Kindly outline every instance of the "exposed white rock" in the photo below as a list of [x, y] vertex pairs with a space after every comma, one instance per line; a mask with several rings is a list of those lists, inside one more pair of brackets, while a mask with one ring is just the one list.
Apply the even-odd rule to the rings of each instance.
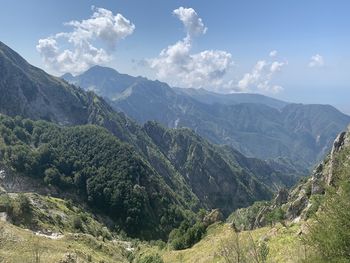
[[0, 221], [7, 222], [7, 213], [5, 212], [0, 212]]
[[0, 179], [5, 179], [5, 171], [4, 170], [0, 170]]
[[35, 233], [34, 231], [35, 235], [39, 236], [44, 237], [55, 240], [61, 239], [65, 236], [59, 233], [56, 233], [52, 232], [54, 233], [45, 234], [40, 231], [36, 232]]

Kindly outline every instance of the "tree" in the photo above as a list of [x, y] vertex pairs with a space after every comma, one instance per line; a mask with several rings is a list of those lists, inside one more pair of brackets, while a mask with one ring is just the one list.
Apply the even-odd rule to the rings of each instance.
[[266, 215], [266, 221], [272, 226], [276, 223], [278, 222], [282, 224], [283, 225], [285, 225], [284, 221], [285, 217], [285, 213], [283, 209], [280, 207], [278, 207], [273, 210]]
[[60, 172], [55, 168], [47, 168], [44, 173], [45, 177], [44, 178], [44, 182], [49, 185], [51, 184], [54, 185], [59, 185], [60, 181], [61, 181], [60, 176], [61, 178]]

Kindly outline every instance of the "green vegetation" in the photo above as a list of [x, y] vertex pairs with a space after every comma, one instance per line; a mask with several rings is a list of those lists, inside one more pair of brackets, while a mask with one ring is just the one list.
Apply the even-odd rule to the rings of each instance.
[[[186, 183], [198, 198], [202, 207], [208, 209], [219, 208], [225, 216], [229, 215], [232, 211], [238, 208], [247, 206], [258, 200], [269, 200], [272, 196], [271, 188], [261, 180], [260, 175], [258, 171], [252, 171], [255, 166], [252, 160], [245, 157], [232, 149], [214, 145], [199, 136], [191, 130], [186, 128], [176, 129], [168, 129], [156, 122], [150, 121], [145, 124], [143, 128], [148, 135], [159, 148], [164, 155], [168, 157], [173, 166], [179, 171]], [[275, 178], [270, 177], [272, 173], [271, 168], [265, 173], [265, 177], [270, 179], [270, 186], [272, 181], [278, 183]], [[266, 163], [262, 162], [259, 167], [266, 168]], [[253, 163], [247, 166], [248, 161]]]
[[248, 207], [239, 209], [235, 211], [227, 218], [227, 222], [233, 224], [237, 230], [250, 230], [254, 228], [255, 226], [255, 222], [258, 214], [265, 209], [270, 205], [271, 205], [271, 202], [265, 201], [259, 201], [261, 202], [256, 202], [252, 205]]
[[[165, 237], [170, 230], [178, 225], [184, 219], [181, 207], [176, 204], [170, 191], [162, 180], [132, 148], [122, 143], [104, 129], [94, 126], [83, 126], [71, 128], [64, 128], [41, 121], [35, 122], [19, 118], [12, 119], [4, 116], [0, 116], [0, 162], [7, 167], [12, 168], [15, 173], [42, 180], [46, 185], [55, 187], [63, 191], [74, 192], [78, 193], [78, 197], [82, 199], [97, 211], [100, 211], [114, 219], [119, 229], [126, 232], [130, 235], [146, 238]], [[73, 222], [77, 229], [81, 228], [78, 218]]]
[[135, 260], [134, 262], [137, 263], [164, 263], [164, 262], [161, 256], [157, 253], [154, 253], [150, 254], [142, 255], [140, 258]]
[[277, 207], [270, 212], [266, 214], [266, 219], [267, 223], [268, 223], [272, 226], [277, 223], [279, 223], [284, 224], [285, 216], [285, 212], [281, 207]]
[[[150, 98], [156, 94], [163, 101], [163, 94], [158, 94], [159, 90], [172, 97], [166, 85], [157, 83], [155, 89], [149, 89], [146, 81], [135, 85], [119, 98], [118, 103], [130, 98], [140, 106], [137, 110], [149, 107], [142, 116], [155, 113], [170, 119], [161, 119], [167, 124], [176, 122], [176, 126], [195, 127], [198, 132], [215, 142], [223, 142], [237, 146], [250, 155], [265, 157], [285, 157], [267, 161], [247, 157], [227, 146], [213, 145], [188, 128], [168, 129], [153, 121], [146, 123], [141, 127], [124, 115], [114, 112], [106, 102], [91, 92], [87, 93], [30, 65], [17, 54], [0, 42], [0, 68], [2, 79], [0, 86], [0, 112], [13, 116], [19, 115], [42, 121], [0, 115], [0, 170], [1, 174], [0, 203], [0, 262], [61, 262], [132, 262], [136, 263], [187, 262], [348, 262], [350, 257], [350, 163], [349, 134], [343, 133], [334, 144], [332, 154], [316, 171], [310, 179], [306, 179], [285, 195], [268, 202], [256, 202], [252, 206], [237, 210], [229, 218], [230, 224], [211, 224], [220, 220], [219, 210], [206, 220], [202, 209], [220, 208], [225, 216], [237, 208], [248, 206], [257, 200], [268, 200], [272, 195], [272, 190], [284, 185], [291, 185], [302, 170], [319, 157], [330, 143], [330, 138], [350, 120], [329, 106], [307, 105], [286, 105], [277, 110], [268, 106], [253, 104], [225, 105], [198, 105], [187, 98], [173, 101], [183, 101], [167, 112], [152, 109], [149, 105], [140, 103], [136, 96], [145, 98], [142, 88], [148, 88]], [[147, 242], [134, 239], [130, 242], [130, 237], [151, 240]], [[209, 115], [214, 121], [205, 120]]]
[[350, 185], [349, 181], [350, 175], [349, 165], [350, 148], [346, 148], [336, 158], [334, 162], [333, 173], [336, 177], [337, 180], [334, 185], [327, 189], [327, 192], [323, 202], [320, 207], [320, 211], [316, 215], [314, 220], [310, 222], [309, 231], [305, 238], [305, 241], [307, 245], [314, 249], [315, 253], [313, 253], [309, 262], [349, 262], [350, 254]]
[[101, 240], [86, 234], [68, 234], [56, 239], [43, 236], [37, 235], [30, 231], [20, 228], [8, 223], [0, 222], [0, 262], [23, 263], [23, 262], [48, 263], [86, 263], [90, 262], [99, 263], [114, 263], [116, 262], [125, 263], [129, 262], [128, 257], [130, 253], [125, 248], [122, 243], [118, 243], [112, 240]]
[[39, 231], [48, 234], [53, 232], [60, 233], [81, 233], [88, 234], [97, 238], [101, 237], [105, 240], [111, 240], [113, 235], [107, 227], [102, 222], [98, 222], [98, 219], [84, 207], [70, 204], [70, 202], [61, 199], [29, 193], [25, 193], [13, 194], [0, 194], [0, 212], [5, 212], [8, 221], [15, 225], [35, 231]]
[[205, 227], [204, 223], [198, 221], [193, 224], [192, 225], [190, 221], [186, 220], [181, 223], [181, 224], [179, 228], [175, 229], [170, 233], [169, 238], [169, 243], [172, 249], [179, 250], [188, 248], [192, 246], [200, 240], [204, 234], [206, 230], [206, 225]]
[[350, 118], [329, 105], [307, 105], [287, 103], [270, 98], [255, 94], [217, 94], [201, 89], [180, 89], [172, 88], [164, 83], [121, 74], [112, 69], [103, 67], [95, 67], [78, 76], [67, 80], [76, 83], [86, 90], [93, 85], [100, 96], [105, 97], [117, 111], [123, 111], [129, 116], [143, 124], [150, 120], [154, 120], [168, 127], [189, 127], [205, 138], [214, 143], [231, 145], [247, 156], [253, 156], [263, 159], [278, 159], [271, 164], [281, 170], [285, 184], [291, 186], [296, 182], [297, 176], [306, 175], [315, 162], [326, 154], [332, 141], [339, 132], [343, 130], [350, 121]]
[[15, 198], [12, 198], [7, 195], [0, 195], [0, 212], [6, 212], [8, 217], [9, 217], [14, 224], [19, 225], [29, 225], [34, 224], [36, 223], [32, 220], [33, 216], [33, 207], [29, 199], [26, 195], [22, 194], [18, 194]]
[[181, 250], [161, 249], [155, 247], [145, 246], [141, 247], [137, 257], [149, 254], [159, 254], [165, 263], [191, 263], [195, 262], [208, 263], [219, 263], [236, 262], [237, 251], [240, 255], [241, 262], [258, 263], [271, 263], [276, 262], [290, 263], [303, 262], [305, 259], [304, 246], [300, 239], [299, 233], [301, 225], [296, 224], [285, 227], [280, 224], [276, 224], [273, 228], [267, 227], [257, 229], [249, 231], [236, 232], [231, 228], [229, 224], [217, 223], [208, 227], [207, 232], [198, 243], [194, 244], [191, 248]]
[[[233, 209], [251, 204], [254, 200], [271, 198], [271, 193], [267, 187], [261, 183], [248, 168], [242, 168], [233, 155], [218, 147], [207, 142], [188, 129], [168, 130], [155, 123], [150, 123], [143, 129], [159, 148], [160, 152], [147, 148], [147, 158], [152, 160], [152, 165], [145, 160], [145, 156], [127, 144], [121, 142], [104, 128], [91, 125], [70, 127], [62, 127], [48, 122], [0, 116], [0, 163], [9, 168], [15, 174], [26, 176], [41, 182], [43, 187], [51, 187], [59, 190], [59, 193], [72, 193], [78, 200], [86, 203], [97, 212], [110, 216], [114, 220], [117, 230], [126, 232], [130, 236], [148, 239], [166, 239], [171, 230], [177, 227], [189, 215], [184, 210], [218, 207], [227, 215]], [[153, 167], [165, 173], [166, 177], [161, 177]], [[164, 155], [169, 159], [162, 159]], [[210, 192], [210, 199], [206, 196]]]

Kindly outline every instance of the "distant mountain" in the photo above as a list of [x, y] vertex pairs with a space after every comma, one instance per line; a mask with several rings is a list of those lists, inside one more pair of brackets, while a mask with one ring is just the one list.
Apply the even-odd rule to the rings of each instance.
[[[326, 105], [308, 105], [288, 103], [257, 94], [219, 94], [203, 90], [172, 88], [165, 83], [123, 75], [112, 69], [98, 67], [94, 67], [88, 71], [70, 81], [86, 89], [93, 86], [115, 109], [125, 113], [142, 124], [150, 120], [155, 120], [169, 127], [189, 127], [202, 136], [217, 144], [226, 144], [232, 146], [247, 156], [265, 159], [285, 159], [282, 163], [294, 163], [300, 173], [304, 173], [326, 154], [334, 138], [350, 121], [350, 117], [340, 112], [332, 106]], [[117, 82], [121, 78], [129, 81]]]
[[219, 104], [230, 105], [244, 103], [250, 103], [263, 104], [277, 109], [281, 109], [289, 103], [283, 101], [272, 98], [264, 95], [251, 93], [242, 93], [222, 94], [209, 91], [202, 88], [198, 89], [188, 88], [187, 89], [181, 88], [174, 88], [174, 90], [181, 94], [185, 94], [191, 97], [200, 102], [208, 104], [215, 104], [215, 103]]
[[[0, 113], [13, 117], [1, 117], [0, 138], [0, 154], [0, 165], [22, 176], [34, 176], [49, 184], [57, 185], [63, 193], [67, 188], [99, 211], [109, 215], [130, 234], [145, 238], [163, 238], [179, 221], [169, 223], [175, 218], [181, 219], [201, 208], [219, 208], [227, 214], [234, 209], [247, 205], [256, 200], [268, 199], [279, 185], [289, 185], [295, 180], [293, 171], [280, 169], [273, 164], [258, 160], [247, 158], [230, 148], [215, 146], [188, 129], [168, 129], [154, 122], [147, 122], [144, 126], [140, 126], [122, 113], [115, 112], [109, 104], [92, 92], [86, 92], [29, 64], [15, 52], [0, 42], [0, 90], [1, 94]], [[139, 216], [138, 207], [142, 207], [145, 219], [150, 221], [136, 227], [127, 227], [128, 223], [117, 220], [125, 220], [132, 224], [133, 219], [123, 218], [119, 213], [135, 213]], [[51, 123], [41, 121], [33, 122], [21, 118], [50, 121]], [[96, 128], [87, 124], [100, 126], [107, 129], [110, 133], [101, 128]], [[148, 80], [140, 78], [140, 83], [148, 83]], [[152, 234], [148, 228], [158, 228]], [[159, 86], [166, 84], [151, 81]], [[123, 79], [127, 85], [128, 75]], [[195, 101], [191, 98], [183, 97], [187, 100]], [[140, 110], [146, 110], [140, 104]], [[135, 203], [135, 208], [128, 211]]]
[[75, 77], [69, 73], [64, 74], [61, 78], [62, 78], [71, 83], [82, 87], [86, 90], [95, 92], [98, 95], [108, 97], [112, 100], [116, 93], [122, 92], [126, 88], [135, 83], [135, 81], [140, 81], [145, 80], [145, 78], [139, 77], [133, 77], [126, 74], [121, 74], [117, 72], [113, 69], [107, 67], [95, 66], [81, 74]]

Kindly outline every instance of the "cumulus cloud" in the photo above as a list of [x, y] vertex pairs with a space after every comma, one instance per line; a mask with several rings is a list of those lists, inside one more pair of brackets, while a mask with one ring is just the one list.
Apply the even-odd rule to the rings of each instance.
[[320, 67], [324, 66], [324, 59], [321, 55], [317, 54], [313, 56], [312, 56], [309, 63], [309, 67]]
[[272, 80], [276, 73], [280, 72], [284, 66], [288, 64], [287, 62], [277, 61], [273, 61], [259, 60], [253, 68], [251, 72], [244, 74], [243, 78], [238, 82], [238, 90], [246, 92], [256, 91], [272, 93], [277, 93], [283, 90], [283, 86], [272, 84]]
[[278, 53], [277, 50], [272, 50], [269, 54], [270, 57], [276, 57]]
[[174, 14], [181, 20], [185, 27], [187, 35], [190, 39], [192, 37], [201, 35], [206, 33], [207, 29], [208, 28], [204, 26], [202, 19], [201, 19], [193, 8], [189, 8], [179, 7], [180, 8], [174, 10], [173, 13]]
[[207, 29], [204, 25], [202, 20], [193, 8], [187, 8], [181, 7], [173, 11], [173, 12], [184, 25], [186, 32], [186, 37], [171, 45], [161, 51], [158, 57], [148, 60], [149, 66], [156, 71], [157, 77], [162, 80], [167, 81], [172, 85], [187, 88], [205, 88], [210, 90], [216, 90], [224, 84], [224, 77], [233, 63], [231, 54], [225, 51], [217, 50], [207, 50], [197, 53], [192, 54], [191, 51], [194, 37], [202, 35], [206, 33]]
[[[118, 42], [123, 39], [132, 34], [135, 29], [135, 25], [128, 20], [121, 14], [114, 15], [111, 11], [106, 9], [93, 7], [93, 15], [88, 19], [80, 21], [71, 21], [65, 24], [73, 29], [68, 32], [61, 32], [43, 39], [39, 39], [38, 43], [36, 47], [43, 59], [45, 64], [50, 68], [60, 73], [64, 73], [69, 72], [75, 74], [81, 73], [90, 67], [97, 64], [103, 64], [111, 60], [113, 52]], [[103, 44], [104, 48], [99, 48], [94, 45], [98, 42]], [[69, 46], [65, 49], [61, 49], [60, 45]]]

